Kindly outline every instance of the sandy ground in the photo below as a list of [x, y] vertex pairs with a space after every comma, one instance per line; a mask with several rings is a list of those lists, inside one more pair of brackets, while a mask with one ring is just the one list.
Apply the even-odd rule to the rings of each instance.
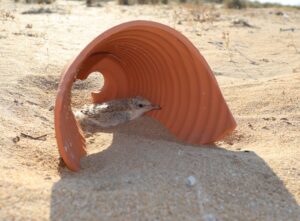
[[[277, 9], [248, 9], [244, 11], [235, 11], [203, 6], [117, 6], [112, 2], [104, 3], [99, 8], [86, 8], [82, 2], [59, 1], [50, 6], [42, 6], [54, 13], [21, 14], [31, 9], [40, 9], [41, 5], [14, 4], [7, 0], [1, 0], [0, 5], [0, 123], [0, 220], [202, 220], [206, 221], [229, 220], [300, 220], [300, 56], [300, 11], [283, 10], [284, 15], [276, 15]], [[119, 127], [97, 133], [87, 139], [89, 155], [82, 160], [82, 170], [76, 174], [59, 165], [59, 158], [53, 128], [53, 106], [60, 73], [66, 63], [97, 35], [114, 25], [137, 18], [161, 22], [179, 30], [191, 40], [205, 57], [215, 73], [223, 93], [238, 123], [238, 128], [231, 136], [213, 146], [192, 146], [178, 141], [160, 124], [149, 118], [145, 117]], [[75, 86], [73, 100], [74, 106], [87, 102], [90, 90], [102, 86], [91, 78]], [[254, 27], [246, 27], [232, 24], [235, 19], [243, 19]], [[21, 133], [33, 136], [47, 135], [44, 140], [35, 140], [20, 136]], [[194, 176], [196, 183], [190, 187], [186, 184], [188, 176]]]

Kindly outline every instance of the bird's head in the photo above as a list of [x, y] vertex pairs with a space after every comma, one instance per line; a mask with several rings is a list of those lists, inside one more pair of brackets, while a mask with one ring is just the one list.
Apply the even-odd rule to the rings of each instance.
[[130, 105], [130, 106], [132, 113], [131, 119], [134, 119], [140, 116], [149, 111], [154, 110], [160, 110], [161, 108], [159, 105], [153, 104], [145, 98], [138, 96], [136, 97], [131, 98]]

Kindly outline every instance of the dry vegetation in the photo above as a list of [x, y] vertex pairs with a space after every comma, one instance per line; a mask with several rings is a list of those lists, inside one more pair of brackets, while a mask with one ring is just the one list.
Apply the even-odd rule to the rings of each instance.
[[[300, 5], [299, 7], [295, 6], [287, 6], [275, 3], [261, 3], [257, 1], [239, 0], [116, 0], [119, 5], [127, 5], [142, 4], [140, 5], [150, 4], [154, 5], [159, 4], [180, 3], [187, 4], [185, 3], [196, 5], [207, 3], [214, 4], [218, 4], [222, 5], [226, 8], [238, 9], [251, 8], [287, 8], [300, 9]], [[16, 2], [24, 2], [28, 4], [36, 3], [39, 4], [51, 4], [55, 2], [55, 0], [13, 0]], [[101, 7], [101, 3], [103, 3], [108, 1], [110, 0], [85, 0], [86, 4], [89, 7]]]

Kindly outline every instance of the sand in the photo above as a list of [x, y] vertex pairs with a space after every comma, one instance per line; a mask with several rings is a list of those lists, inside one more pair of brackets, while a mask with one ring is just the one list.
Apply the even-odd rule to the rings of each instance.
[[[87, 9], [81, 1], [58, 1], [50, 6], [15, 4], [7, 0], [2, 0], [0, 4], [0, 149], [0, 220], [197, 220], [211, 221], [220, 220], [300, 220], [300, 59], [300, 11], [282, 10], [283, 16], [275, 15], [276, 9], [227, 10], [208, 6], [180, 6], [173, 4], [166, 6], [117, 6], [114, 2], [102, 3], [102, 7]], [[191, 40], [205, 57], [215, 74], [225, 98], [238, 124], [237, 130], [229, 137], [211, 146], [194, 146], [178, 141], [159, 123], [147, 117], [104, 131], [99, 131], [88, 138], [88, 156], [82, 160], [82, 169], [77, 173], [71, 172], [60, 164], [53, 127], [53, 106], [61, 70], [68, 61], [78, 54], [83, 47], [98, 35], [110, 27], [137, 18], [161, 22], [179, 30]], [[73, 92], [73, 103], [76, 108], [89, 100], [89, 90], [101, 87], [101, 82], [93, 81], [93, 77], [76, 85]], [[245, 19], [253, 28], [232, 24], [235, 19]], [[42, 8], [47, 9], [38, 14], [22, 14], [24, 11]], [[33, 136], [47, 135], [44, 139], [36, 140], [21, 136], [21, 133]]]

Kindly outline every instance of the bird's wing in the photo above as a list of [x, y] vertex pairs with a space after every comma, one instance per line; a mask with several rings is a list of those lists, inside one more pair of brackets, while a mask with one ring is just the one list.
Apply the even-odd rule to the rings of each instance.
[[129, 109], [129, 104], [125, 102], [120, 102], [110, 101], [112, 102], [108, 102], [100, 104], [95, 104], [91, 107], [89, 111], [91, 115], [98, 114], [109, 113], [113, 112], [117, 112], [128, 111]]

